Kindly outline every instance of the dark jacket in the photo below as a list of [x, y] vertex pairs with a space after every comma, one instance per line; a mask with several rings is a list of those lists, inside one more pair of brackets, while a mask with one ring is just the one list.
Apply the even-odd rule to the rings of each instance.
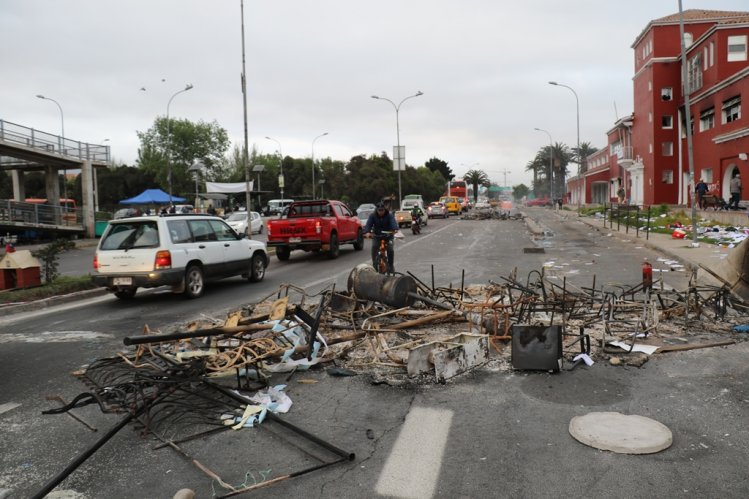
[[399, 227], [393, 214], [387, 210], [386, 210], [382, 217], [378, 215], [377, 211], [373, 212], [369, 217], [363, 229], [364, 233], [372, 232], [378, 236], [382, 235], [382, 231], [397, 231]]

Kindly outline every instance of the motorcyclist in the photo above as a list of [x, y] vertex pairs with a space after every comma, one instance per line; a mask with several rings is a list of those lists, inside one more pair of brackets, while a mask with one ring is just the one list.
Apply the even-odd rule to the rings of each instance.
[[[387, 245], [388, 273], [394, 273], [394, 259], [393, 240], [394, 234], [398, 232], [399, 228], [394, 216], [385, 206], [381, 201], [376, 204], [376, 209], [369, 217], [363, 229], [364, 237], [369, 238], [374, 237], [371, 247], [371, 254], [373, 265], [375, 267], [377, 257], [379, 250], [379, 240], [385, 238]], [[383, 231], [393, 232], [390, 234], [383, 234]]]
[[420, 227], [422, 224], [422, 217], [424, 216], [424, 212], [418, 204], [415, 204], [412, 209], [411, 212], [411, 217], [417, 221]]

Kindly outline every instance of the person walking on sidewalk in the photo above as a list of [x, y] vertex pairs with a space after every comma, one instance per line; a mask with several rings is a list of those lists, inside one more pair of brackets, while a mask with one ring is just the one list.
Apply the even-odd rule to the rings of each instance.
[[695, 191], [697, 195], [697, 202], [700, 209], [705, 210], [705, 200], [704, 198], [708, 191], [708, 186], [701, 177], [700, 180], [695, 187]]
[[728, 209], [738, 210], [741, 197], [742, 187], [741, 181], [739, 172], [730, 180], [730, 190], [731, 198], [728, 205]]

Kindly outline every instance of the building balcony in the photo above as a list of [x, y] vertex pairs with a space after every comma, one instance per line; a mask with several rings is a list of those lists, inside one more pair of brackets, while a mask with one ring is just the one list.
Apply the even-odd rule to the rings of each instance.
[[631, 166], [634, 162], [633, 151], [633, 146], [622, 146], [617, 153], [617, 161], [618, 165], [626, 168]]

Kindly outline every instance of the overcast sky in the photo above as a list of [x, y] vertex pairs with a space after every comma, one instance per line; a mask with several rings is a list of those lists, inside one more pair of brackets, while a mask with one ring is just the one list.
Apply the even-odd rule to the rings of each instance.
[[[575, 88], [580, 101], [580, 140], [603, 148], [607, 131], [616, 119], [632, 112], [633, 41], [651, 20], [678, 12], [678, 0], [632, 0], [623, 3], [604, 0], [525, 0], [519, 3], [500, 0], [244, 0], [249, 142], [264, 153], [275, 153], [279, 145], [264, 138], [269, 135], [281, 143], [283, 155], [310, 157], [315, 136], [330, 132], [315, 142], [315, 156], [345, 161], [356, 154], [391, 154], [396, 141], [396, 113], [391, 103], [370, 98], [374, 94], [397, 102], [421, 90], [425, 95], [406, 101], [400, 109], [400, 139], [409, 165], [419, 166], [434, 156], [446, 161], [458, 176], [471, 168], [483, 169], [498, 184], [531, 183], [524, 167], [549, 138], [533, 128], [547, 129], [554, 141], [576, 146], [576, 110], [573, 92], [547, 83], [551, 79]], [[111, 145], [114, 160], [132, 165], [137, 157], [137, 132], [149, 129], [157, 116], [165, 116], [170, 97], [189, 83], [195, 88], [172, 99], [170, 117], [217, 123], [228, 131], [232, 144], [243, 145], [242, 57], [240, 0], [0, 0], [0, 116], [2, 120], [56, 134], [61, 130], [60, 112], [54, 103], [35, 98], [38, 93], [56, 100], [63, 108], [65, 133], [70, 139]], [[683, 1], [683, 9], [749, 10], [747, 0]]]

